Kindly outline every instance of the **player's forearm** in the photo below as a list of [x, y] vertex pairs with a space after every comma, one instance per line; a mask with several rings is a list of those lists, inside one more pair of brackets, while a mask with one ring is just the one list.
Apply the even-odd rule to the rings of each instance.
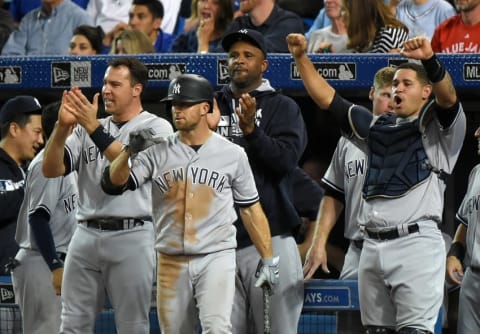
[[306, 238], [310, 238], [313, 245], [318, 245], [324, 247], [326, 246], [328, 239], [330, 233], [337, 221], [343, 208], [342, 202], [338, 200], [331, 196], [325, 195], [322, 199], [318, 213], [316, 222], [313, 229], [309, 229], [307, 233], [311, 233], [311, 236], [307, 234]]
[[249, 207], [243, 208], [240, 209], [240, 215], [243, 223], [252, 241], [260, 255], [263, 258], [269, 259], [273, 257], [273, 252], [271, 240], [271, 234], [269, 226], [268, 221], [259, 202]]
[[457, 96], [455, 88], [452, 79], [444, 65], [440, 61], [432, 51], [432, 56], [427, 59], [423, 59], [422, 63], [425, 69], [430, 80], [432, 81], [433, 91], [437, 104], [441, 107], [445, 109], [453, 106], [457, 101]]
[[456, 90], [453, 84], [451, 77], [448, 72], [447, 72], [443, 80], [437, 83], [433, 84], [433, 90], [437, 104], [443, 108], [448, 108], [453, 106], [457, 101], [457, 97]]
[[113, 161], [110, 166], [109, 173], [110, 181], [113, 185], [118, 186], [122, 186], [126, 184], [128, 180], [130, 173], [130, 169], [128, 165], [129, 153], [128, 149], [121, 152]]
[[46, 144], [44, 154], [42, 165], [42, 171], [45, 177], [56, 177], [61, 176], [65, 174], [64, 155], [64, 149], [66, 140], [70, 133], [70, 128], [62, 126], [57, 123], [49, 139]]
[[458, 226], [453, 240], [452, 243], [459, 242], [465, 247], [466, 247], [466, 237], [467, 229], [465, 225], [463, 224], [459, 224]]
[[305, 53], [302, 55], [294, 58], [297, 68], [303, 81], [308, 93], [319, 107], [323, 109], [327, 109], [330, 105], [332, 101], [335, 94], [335, 90], [328, 83], [317, 71], [308, 56]]

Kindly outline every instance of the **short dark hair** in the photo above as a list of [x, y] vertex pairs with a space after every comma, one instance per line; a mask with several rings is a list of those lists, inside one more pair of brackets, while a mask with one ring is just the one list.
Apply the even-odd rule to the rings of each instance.
[[164, 8], [160, 0], [133, 0], [131, 5], [142, 5], [147, 7], [148, 9], [152, 14], [154, 18], [159, 18], [163, 19], [164, 15]]
[[55, 124], [58, 119], [58, 113], [61, 106], [61, 102], [60, 100], [48, 104], [43, 107], [42, 118], [42, 126], [46, 139], [48, 139], [53, 131]]
[[148, 71], [145, 65], [136, 58], [128, 57], [117, 58], [109, 61], [108, 66], [115, 68], [122, 66], [124, 66], [128, 68], [130, 72], [130, 78], [132, 86], [136, 84], [141, 84], [145, 88], [148, 82]]
[[87, 25], [80, 25], [75, 28], [73, 35], [81, 35], [87, 38], [90, 43], [97, 54], [101, 54], [103, 49], [103, 41], [104, 35], [103, 29], [99, 26], [96, 27]]
[[[18, 124], [21, 128], [25, 128], [26, 124], [30, 123], [32, 114], [28, 114], [18, 113], [11, 121], [2, 125], [1, 124], [0, 133], [1, 134], [0, 138], [5, 138], [9, 132], [10, 124], [14, 122]], [[36, 113], [34, 114], [38, 114], [40, 113]]]
[[429, 79], [426, 71], [422, 64], [421, 65], [417, 63], [409, 62], [404, 62], [406, 63], [402, 63], [396, 67], [396, 71], [397, 71], [401, 69], [408, 69], [412, 70], [416, 72], [417, 79], [423, 84], [421, 85], [431, 85], [431, 81]]

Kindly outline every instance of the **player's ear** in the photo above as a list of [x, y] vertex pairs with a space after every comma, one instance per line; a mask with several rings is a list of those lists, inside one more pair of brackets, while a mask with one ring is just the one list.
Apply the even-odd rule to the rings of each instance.
[[372, 101], [374, 100], [374, 96], [375, 90], [373, 86], [370, 88], [369, 95], [369, 100]]
[[267, 59], [264, 59], [262, 62], [262, 73], [263, 73], [268, 69], [269, 63]]
[[143, 85], [139, 83], [138, 83], [133, 86], [133, 96], [140, 96], [143, 90]]

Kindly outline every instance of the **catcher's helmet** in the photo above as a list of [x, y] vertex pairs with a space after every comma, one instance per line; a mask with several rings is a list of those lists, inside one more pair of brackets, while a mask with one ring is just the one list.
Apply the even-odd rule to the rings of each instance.
[[213, 103], [214, 91], [213, 87], [208, 80], [201, 76], [196, 74], [181, 74], [170, 82], [167, 97], [163, 98], [160, 102], [170, 102], [174, 101], [190, 103], [194, 103], [206, 101], [210, 104], [210, 108], [209, 112], [212, 112], [213, 108]]

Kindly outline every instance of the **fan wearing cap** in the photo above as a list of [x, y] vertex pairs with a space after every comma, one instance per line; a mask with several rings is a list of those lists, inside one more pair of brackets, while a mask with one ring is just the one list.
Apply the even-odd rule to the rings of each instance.
[[42, 107], [36, 98], [29, 96], [17, 96], [6, 101], [0, 110], [1, 139], [0, 144], [0, 213], [0, 267], [0, 275], [11, 275], [4, 266], [9, 262], [9, 258], [13, 258], [18, 250], [18, 246], [14, 238], [18, 213], [24, 196], [24, 186], [25, 174], [24, 169], [26, 165], [36, 154], [44, 143], [41, 120]]
[[[106, 170], [103, 176], [103, 188], [107, 193], [116, 194], [133, 189], [152, 179], [152, 197], [154, 221], [156, 225], [157, 276], [157, 310], [162, 333], [198, 334], [199, 319], [203, 332], [214, 333], [231, 333], [232, 326], [230, 319], [235, 289], [235, 228], [233, 224], [237, 217], [233, 203], [240, 207], [239, 213], [260, 257], [263, 261], [257, 281], [258, 286], [265, 284], [273, 289], [278, 281], [278, 268], [273, 257], [269, 225], [260, 204], [252, 172], [244, 150], [209, 129], [207, 117], [213, 106], [214, 89], [204, 77], [193, 74], [183, 74], [170, 82], [167, 97], [161, 101], [171, 104], [174, 123], [178, 131], [162, 140], [154, 140], [148, 131], [138, 131], [130, 133], [129, 148], [120, 154]], [[256, 280], [252, 271], [249, 279]]]
[[[222, 45], [228, 56], [229, 84], [215, 94], [221, 116], [216, 131], [245, 149], [255, 178], [260, 197], [260, 201], [269, 221], [272, 239], [274, 254], [280, 258], [279, 266], [282, 278], [270, 304], [272, 334], [296, 333], [299, 319], [303, 304], [303, 276], [301, 260], [292, 232], [300, 223], [300, 219], [291, 200], [289, 182], [289, 174], [294, 173], [307, 142], [305, 124], [299, 107], [294, 100], [277, 92], [263, 76], [268, 67], [265, 38], [255, 30], [243, 29], [223, 37]], [[248, 273], [255, 272], [258, 256], [240, 218], [236, 223], [237, 231], [237, 258], [236, 293], [232, 315], [233, 333], [263, 332], [263, 314], [260, 289], [256, 289]]]

